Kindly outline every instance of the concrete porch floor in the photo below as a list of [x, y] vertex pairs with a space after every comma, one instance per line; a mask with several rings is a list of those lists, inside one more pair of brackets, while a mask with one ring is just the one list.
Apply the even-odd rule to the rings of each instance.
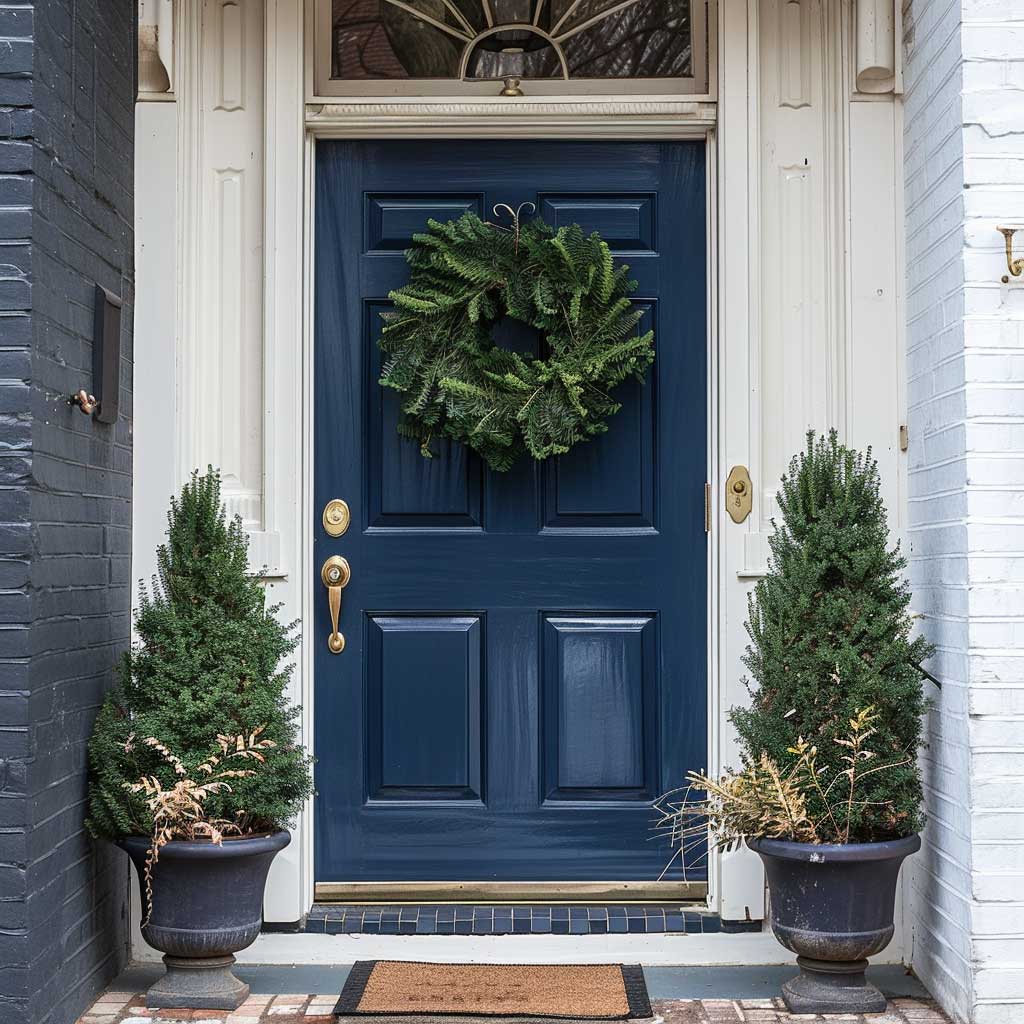
[[[794, 967], [644, 967], [656, 1024], [780, 1024], [791, 1021], [816, 1021], [849, 1024], [950, 1024], [916, 979], [897, 966], [879, 966], [869, 969], [869, 977], [891, 999], [886, 1013], [860, 1016], [789, 1015], [776, 995], [782, 982], [794, 973]], [[129, 967], [80, 1019], [78, 1024], [161, 1024], [184, 1021], [202, 1021], [206, 1024], [335, 1024], [332, 1011], [348, 972], [348, 965], [291, 966], [239, 965], [235, 973], [252, 987], [252, 995], [238, 1011], [181, 1011], [145, 1009], [143, 992], [163, 972], [161, 966], [148, 964]]]

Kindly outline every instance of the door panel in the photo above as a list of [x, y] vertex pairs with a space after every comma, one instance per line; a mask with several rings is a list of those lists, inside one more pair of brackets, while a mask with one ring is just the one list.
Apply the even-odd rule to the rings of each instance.
[[558, 195], [542, 194], [539, 205], [540, 214], [545, 221], [557, 228], [575, 223], [580, 225], [586, 235], [597, 230], [615, 255], [653, 254], [656, 250], [654, 235], [656, 195], [652, 194], [595, 194], [591, 195], [567, 194]]
[[370, 772], [369, 799], [480, 799], [482, 774], [481, 711], [482, 626], [479, 618], [447, 616], [371, 616], [368, 621], [366, 678], [367, 710], [367, 749]]
[[439, 442], [438, 458], [426, 459], [420, 454], [418, 446], [399, 436], [395, 428], [402, 399], [398, 392], [378, 385], [382, 367], [382, 354], [377, 344], [381, 323], [380, 314], [390, 308], [390, 302], [366, 302], [363, 329], [366, 340], [365, 363], [367, 369], [365, 385], [367, 463], [366, 478], [369, 501], [369, 528], [480, 528], [483, 499], [482, 463], [465, 447], [446, 440]]
[[[707, 435], [704, 144], [450, 141], [331, 142], [317, 147], [315, 297], [316, 707], [316, 878], [321, 881], [649, 880], [658, 877], [670, 851], [649, 839], [651, 798], [706, 763], [706, 540], [702, 524]], [[388, 292], [408, 279], [403, 250], [425, 222], [530, 201], [553, 226], [575, 222], [602, 234], [639, 282], [635, 300], [656, 333], [657, 359], [645, 383], [625, 382], [607, 433], [544, 465], [525, 458], [506, 474], [493, 473], [462, 446], [443, 442], [429, 461], [394, 431], [400, 396], [379, 386], [381, 358], [376, 343]], [[330, 622], [318, 566], [333, 553], [346, 556], [353, 572], [342, 602], [341, 627], [348, 644], [338, 656], [326, 648]], [[342, 538], [328, 538], [319, 524], [320, 509], [334, 496], [350, 503], [353, 524]], [[498, 343], [538, 352], [536, 331], [505, 321], [496, 332]]]
[[544, 616], [542, 691], [544, 696], [543, 725], [545, 732], [546, 800], [653, 799], [657, 780], [656, 735], [657, 711], [655, 618], [651, 616], [626, 618], [608, 615], [580, 617]]
[[365, 251], [369, 254], [403, 253], [410, 243], [413, 235], [424, 230], [429, 219], [444, 221], [456, 219], [468, 211], [484, 218], [483, 195], [479, 193], [462, 196], [445, 194], [433, 196], [422, 194], [367, 195], [365, 199]]
[[[608, 431], [579, 446], [566, 457], [547, 461], [544, 468], [545, 527], [616, 528], [652, 529], [654, 525], [654, 482], [657, 474], [656, 451], [654, 443], [659, 370], [657, 357], [642, 383], [631, 378], [618, 387], [615, 398], [623, 404]], [[655, 299], [634, 303], [644, 314], [636, 328], [639, 335], [654, 328], [657, 346], [658, 330]]]

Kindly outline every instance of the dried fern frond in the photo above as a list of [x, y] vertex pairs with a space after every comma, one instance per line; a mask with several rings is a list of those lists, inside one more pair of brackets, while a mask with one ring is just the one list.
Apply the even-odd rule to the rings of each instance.
[[[846, 767], [828, 780], [826, 770], [819, 767], [817, 747], [802, 737], [788, 751], [793, 760], [782, 766], [764, 752], [740, 771], [714, 777], [694, 772], [687, 775], [687, 787], [667, 793], [653, 804], [658, 816], [653, 829], [668, 838], [679, 856], [688, 848], [708, 838], [713, 849], [743, 838], [768, 838], [816, 844], [849, 842], [856, 813], [866, 807], [885, 808], [889, 802], [868, 800], [863, 791], [864, 780], [878, 773], [897, 770], [908, 763], [909, 757], [877, 764], [879, 754], [869, 747], [879, 713], [871, 706], [858, 710], [848, 723], [848, 732], [834, 741], [846, 750], [841, 759]], [[814, 816], [809, 811], [812, 796], [815, 805], [824, 805], [824, 813]]]
[[243, 834], [237, 823], [220, 818], [208, 818], [204, 804], [210, 795], [232, 790], [227, 780], [249, 777], [257, 773], [255, 768], [220, 767], [222, 763], [235, 760], [265, 762], [263, 751], [275, 746], [274, 741], [260, 738], [262, 726], [248, 735], [231, 736], [217, 735], [216, 744], [222, 755], [211, 754], [190, 773], [183, 760], [155, 737], [147, 737], [143, 742], [156, 751], [174, 769], [177, 779], [173, 786], [165, 787], [155, 775], [143, 776], [135, 782], [124, 782], [123, 787], [130, 792], [142, 794], [154, 822], [144, 869], [146, 912], [142, 927], [148, 925], [152, 911], [152, 873], [162, 848], [170, 841], [206, 839], [219, 846], [226, 834]]

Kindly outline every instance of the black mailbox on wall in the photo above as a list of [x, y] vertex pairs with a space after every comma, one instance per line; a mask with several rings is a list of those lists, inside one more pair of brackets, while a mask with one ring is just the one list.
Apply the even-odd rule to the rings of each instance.
[[116, 423], [119, 414], [120, 374], [121, 322], [122, 300], [97, 284], [95, 290], [93, 354], [93, 386], [98, 405], [94, 418], [105, 423]]

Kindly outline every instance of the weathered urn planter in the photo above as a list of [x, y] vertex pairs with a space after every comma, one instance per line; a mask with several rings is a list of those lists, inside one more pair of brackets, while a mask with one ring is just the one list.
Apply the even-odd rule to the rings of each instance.
[[[249, 987], [233, 975], [234, 953], [251, 945], [261, 930], [265, 884], [272, 860], [290, 841], [289, 832], [281, 831], [268, 836], [225, 840], [221, 845], [199, 841], [171, 841], [161, 848], [153, 873], [153, 911], [142, 933], [147, 942], [162, 953], [167, 973], [147, 991], [147, 1007], [190, 1009], [236, 1009], [248, 995]], [[130, 836], [118, 842], [135, 864], [145, 904], [144, 870], [150, 839]]]
[[771, 898], [771, 926], [781, 945], [796, 953], [801, 974], [783, 985], [783, 997], [791, 1014], [870, 1013], [885, 1011], [886, 997], [865, 978], [868, 957], [882, 951], [893, 937], [896, 882], [903, 859], [920, 849], [920, 836], [915, 836], [879, 843], [820, 845], [765, 839], [748, 839], [748, 847], [760, 855], [765, 866]]

